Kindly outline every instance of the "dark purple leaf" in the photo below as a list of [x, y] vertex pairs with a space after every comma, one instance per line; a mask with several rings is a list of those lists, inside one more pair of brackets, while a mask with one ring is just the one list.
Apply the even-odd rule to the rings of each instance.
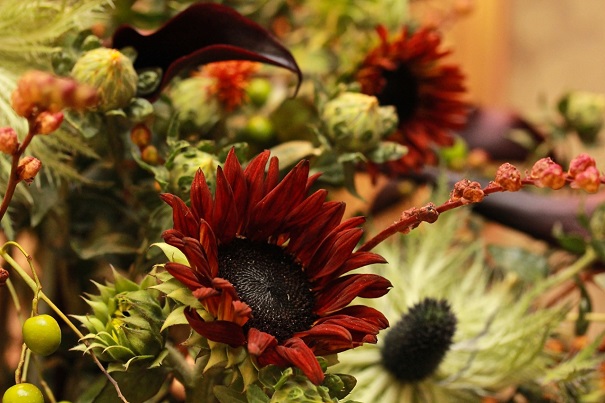
[[259, 25], [228, 7], [210, 3], [196, 3], [171, 19], [155, 32], [148, 35], [142, 34], [130, 26], [122, 26], [114, 33], [112, 46], [117, 49], [132, 47], [138, 52], [134, 65], [137, 71], [156, 68], [160, 68], [163, 74], [160, 86], [153, 92], [144, 96], [151, 100], [156, 99], [161, 91], [174, 76], [185, 69], [193, 68], [206, 63], [230, 60], [245, 60], [262, 62], [284, 68], [296, 73], [299, 85], [302, 78], [300, 69], [290, 52], [269, 32]]

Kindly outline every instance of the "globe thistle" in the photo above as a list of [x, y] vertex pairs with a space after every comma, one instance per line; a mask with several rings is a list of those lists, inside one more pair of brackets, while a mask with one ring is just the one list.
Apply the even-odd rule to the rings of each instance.
[[378, 271], [394, 282], [394, 289], [383, 299], [370, 301], [371, 306], [383, 312], [393, 326], [379, 334], [378, 343], [338, 354], [339, 364], [330, 368], [331, 372], [352, 374], [358, 380], [350, 399], [367, 402], [412, 402], [416, 401], [455, 402], [480, 402], [484, 397], [510, 387], [525, 386], [544, 391], [555, 383], [571, 387], [583, 373], [570, 368], [583, 368], [584, 374], [595, 368], [595, 360], [580, 357], [572, 364], [565, 360], [559, 363], [545, 347], [547, 339], [553, 336], [568, 311], [566, 306], [544, 308], [536, 305], [538, 298], [562, 282], [547, 278], [538, 280], [534, 286], [522, 292], [517, 281], [510, 276], [496, 281], [485, 267], [482, 244], [464, 240], [460, 227], [465, 218], [464, 211], [455, 211], [443, 216], [435, 223], [379, 245], [375, 250], [389, 261], [388, 266], [368, 267], [364, 272]]

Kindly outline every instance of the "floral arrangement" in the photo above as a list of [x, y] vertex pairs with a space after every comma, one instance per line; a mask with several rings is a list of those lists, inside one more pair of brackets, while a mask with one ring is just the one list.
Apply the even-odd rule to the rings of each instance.
[[[481, 119], [487, 112], [467, 100], [464, 67], [448, 63], [439, 23], [422, 23], [405, 0], [220, 2], [80, 0], [23, 2], [6, 0], [0, 4], [0, 165], [0, 215], [4, 245], [0, 248], [1, 372], [2, 403], [39, 402], [425, 402], [600, 401], [604, 398], [602, 314], [593, 309], [605, 286], [605, 200], [600, 188], [605, 178], [595, 156], [605, 113], [605, 95], [579, 91], [563, 94], [545, 123], [510, 115], [503, 129], [524, 131], [526, 141], [514, 143]], [[485, 227], [496, 221], [541, 241], [541, 251], [487, 242]], [[473, 10], [470, 2], [445, 2], [447, 23]], [[344, 200], [364, 206], [361, 213], [351, 211]], [[570, 140], [582, 145], [580, 152], [569, 154]]]

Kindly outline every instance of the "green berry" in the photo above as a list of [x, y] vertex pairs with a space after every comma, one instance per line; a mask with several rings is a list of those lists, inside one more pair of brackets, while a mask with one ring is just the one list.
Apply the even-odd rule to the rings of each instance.
[[44, 403], [44, 398], [42, 392], [35, 385], [28, 383], [21, 383], [11, 387], [7, 389], [2, 398], [2, 403]]
[[61, 330], [56, 320], [49, 315], [44, 314], [31, 317], [26, 320], [23, 326], [23, 335], [24, 341], [27, 346], [33, 353], [44, 356], [54, 353], [58, 348], [61, 342]]
[[268, 80], [261, 78], [254, 78], [248, 85], [246, 89], [247, 94], [250, 100], [253, 104], [257, 106], [261, 106], [265, 104], [270, 95], [272, 88], [271, 84]]
[[272, 122], [266, 117], [257, 115], [251, 117], [248, 122], [245, 128], [245, 133], [248, 138], [253, 141], [262, 143], [267, 142], [273, 139], [275, 133]]

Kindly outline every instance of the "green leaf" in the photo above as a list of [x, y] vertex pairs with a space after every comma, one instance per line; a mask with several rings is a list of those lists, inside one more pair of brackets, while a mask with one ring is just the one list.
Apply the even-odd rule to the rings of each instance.
[[222, 385], [218, 385], [213, 388], [214, 395], [220, 403], [247, 403], [246, 397], [240, 393], [232, 389]]
[[171, 312], [165, 320], [160, 330], [162, 333], [166, 329], [171, 326], [184, 324], [188, 324], [188, 322], [184, 315], [185, 306], [179, 306], [174, 309]]
[[110, 254], [136, 254], [139, 248], [135, 243], [134, 239], [127, 235], [122, 233], [108, 233], [93, 239], [92, 241], [85, 244], [81, 241], [77, 240], [72, 240], [71, 244], [73, 249], [82, 259], [86, 260]]
[[546, 277], [549, 272], [549, 267], [547, 258], [540, 254], [536, 254], [523, 248], [517, 247], [504, 247], [491, 244], [488, 248], [489, 253], [491, 254], [498, 268], [508, 273], [515, 273], [524, 283], [533, 283]]
[[272, 156], [276, 156], [279, 160], [282, 167], [290, 167], [295, 165], [303, 159], [318, 155], [320, 151], [309, 141], [295, 140], [297, 141], [290, 141], [276, 145], [270, 149]]
[[386, 141], [382, 141], [376, 148], [366, 153], [366, 157], [373, 162], [378, 164], [399, 159], [400, 158], [407, 154], [408, 150], [407, 147], [395, 142]]
[[[139, 367], [123, 372], [112, 372], [112, 376], [118, 383], [122, 392], [129, 403], [142, 403], [152, 398], [159, 392], [166, 380], [168, 374], [164, 368], [159, 368], [149, 369], [145, 367], [140, 368]], [[98, 380], [91, 385], [84, 394], [78, 399], [78, 403], [120, 403], [115, 389], [105, 376], [100, 376]]]
[[186, 265], [190, 265], [188, 261], [184, 254], [177, 248], [171, 245], [162, 242], [158, 242], [151, 245], [152, 246], [159, 247], [164, 253], [169, 260], [169, 261]]
[[253, 384], [248, 387], [246, 391], [246, 398], [249, 403], [266, 403], [270, 402], [270, 399], [263, 391], [259, 386]]
[[185, 305], [197, 308], [201, 308], [201, 304], [199, 303], [198, 299], [193, 296], [191, 290], [187, 289], [189, 288], [182, 287], [167, 294], [167, 298], [168, 297], [184, 305]]

